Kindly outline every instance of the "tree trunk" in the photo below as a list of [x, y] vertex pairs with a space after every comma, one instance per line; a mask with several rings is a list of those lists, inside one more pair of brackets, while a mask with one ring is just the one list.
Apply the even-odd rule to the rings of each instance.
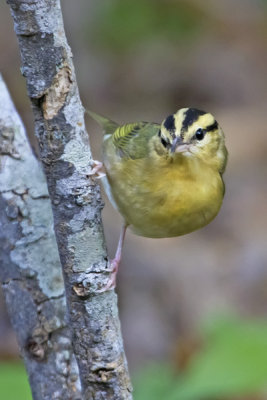
[[39, 143], [41, 158], [47, 178], [49, 194], [52, 202], [55, 231], [64, 279], [68, 311], [74, 349], [79, 369], [84, 399], [131, 399], [131, 388], [121, 335], [117, 304], [117, 297], [114, 291], [100, 292], [108, 282], [110, 270], [103, 233], [101, 217], [102, 203], [99, 186], [92, 178], [88, 178], [87, 174], [90, 169], [91, 155], [88, 137], [84, 124], [83, 108], [80, 101], [70, 50], [65, 36], [59, 0], [7, 0], [10, 5], [21, 52], [23, 74], [26, 78], [29, 97], [32, 103], [35, 121], [35, 131]]
[[52, 213], [45, 178], [40, 165], [33, 155], [25, 134], [23, 125], [16, 111], [0, 74], [0, 246], [1, 250], [0, 259], [0, 277], [9, 315], [16, 334], [22, 356], [24, 360], [30, 381], [33, 396], [35, 400], [67, 399], [80, 399], [80, 387], [77, 364], [73, 354], [70, 331], [67, 326], [64, 288], [59, 258], [54, 235]]

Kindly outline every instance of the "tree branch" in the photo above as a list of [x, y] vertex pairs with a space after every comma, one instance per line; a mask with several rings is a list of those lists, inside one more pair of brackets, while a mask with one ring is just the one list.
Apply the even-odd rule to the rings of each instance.
[[101, 293], [101, 289], [107, 284], [110, 271], [104, 239], [101, 217], [102, 203], [99, 187], [94, 180], [86, 176], [91, 160], [91, 155], [87, 133], [84, 124], [83, 110], [80, 100], [69, 46], [66, 41], [59, 0], [8, 0], [11, 8], [21, 53], [23, 74], [26, 78], [29, 96], [32, 102], [35, 121], [35, 130], [39, 143], [41, 156], [48, 182], [48, 188], [52, 204], [56, 237], [64, 276], [66, 296], [75, 355], [77, 359], [85, 399], [131, 399], [131, 388], [120, 330], [116, 294], [112, 291]]
[[[77, 365], [73, 355], [70, 332], [66, 320], [66, 307], [63, 281], [53, 228], [53, 222], [50, 202], [44, 175], [39, 164], [33, 155], [26, 137], [23, 125], [16, 111], [0, 74], [0, 224], [1, 228], [0, 233], [1, 252], [0, 261], [0, 275], [9, 315], [16, 333], [21, 352], [27, 369], [34, 399], [38, 400], [65, 399], [76, 399], [80, 398], [78, 371]], [[48, 385], [43, 383], [47, 381]]]

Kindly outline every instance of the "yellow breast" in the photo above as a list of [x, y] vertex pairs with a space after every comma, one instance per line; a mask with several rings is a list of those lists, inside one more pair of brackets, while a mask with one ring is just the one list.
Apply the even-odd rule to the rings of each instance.
[[174, 160], [164, 158], [158, 159], [139, 159], [135, 160], [129, 159], [121, 161], [106, 158], [105, 162], [107, 170], [107, 180], [110, 187], [110, 196], [125, 220], [136, 234], [143, 236], [154, 238], [172, 237], [187, 234], [208, 224], [217, 214], [221, 206], [224, 190], [224, 185], [219, 173], [199, 160], [192, 157], [182, 156]]

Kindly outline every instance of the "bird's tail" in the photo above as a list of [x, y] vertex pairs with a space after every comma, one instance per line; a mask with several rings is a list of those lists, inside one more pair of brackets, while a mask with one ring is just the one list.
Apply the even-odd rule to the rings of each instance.
[[85, 109], [85, 113], [89, 114], [98, 124], [102, 127], [104, 135], [108, 135], [113, 134], [116, 129], [117, 129], [119, 125], [113, 121], [107, 118], [92, 111]]

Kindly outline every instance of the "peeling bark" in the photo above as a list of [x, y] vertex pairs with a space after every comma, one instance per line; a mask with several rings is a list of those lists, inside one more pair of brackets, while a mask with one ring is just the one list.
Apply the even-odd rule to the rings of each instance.
[[108, 282], [110, 270], [103, 233], [101, 214], [103, 203], [100, 196], [100, 189], [93, 178], [87, 176], [90, 169], [91, 157], [88, 136], [84, 123], [84, 113], [80, 100], [70, 50], [65, 37], [59, 0], [7, 0], [10, 5], [21, 52], [23, 74], [26, 78], [29, 97], [32, 103], [35, 121], [35, 129], [40, 148], [41, 158], [47, 178], [49, 192], [52, 203], [55, 230], [64, 279], [68, 310], [74, 350], [78, 363], [84, 399], [132, 399], [131, 388], [121, 335], [117, 304], [117, 297], [114, 291], [100, 293]]
[[73, 354], [70, 331], [67, 326], [66, 315], [66, 306], [63, 281], [53, 228], [53, 221], [50, 200], [48, 195], [46, 181], [40, 165], [33, 155], [25, 134], [23, 125], [13, 105], [0, 74], [0, 235], [0, 277], [10, 318], [16, 334], [22, 356], [24, 360], [30, 381], [33, 396], [34, 400], [69, 399], [81, 399], [77, 364]]
[[56, 75], [52, 83], [51, 87], [49, 87], [44, 96], [43, 104], [43, 108], [44, 118], [47, 120], [51, 119], [56, 116], [59, 111], [65, 102], [66, 96], [70, 88], [71, 82], [70, 71], [67, 66], [66, 67], [62, 67]]

